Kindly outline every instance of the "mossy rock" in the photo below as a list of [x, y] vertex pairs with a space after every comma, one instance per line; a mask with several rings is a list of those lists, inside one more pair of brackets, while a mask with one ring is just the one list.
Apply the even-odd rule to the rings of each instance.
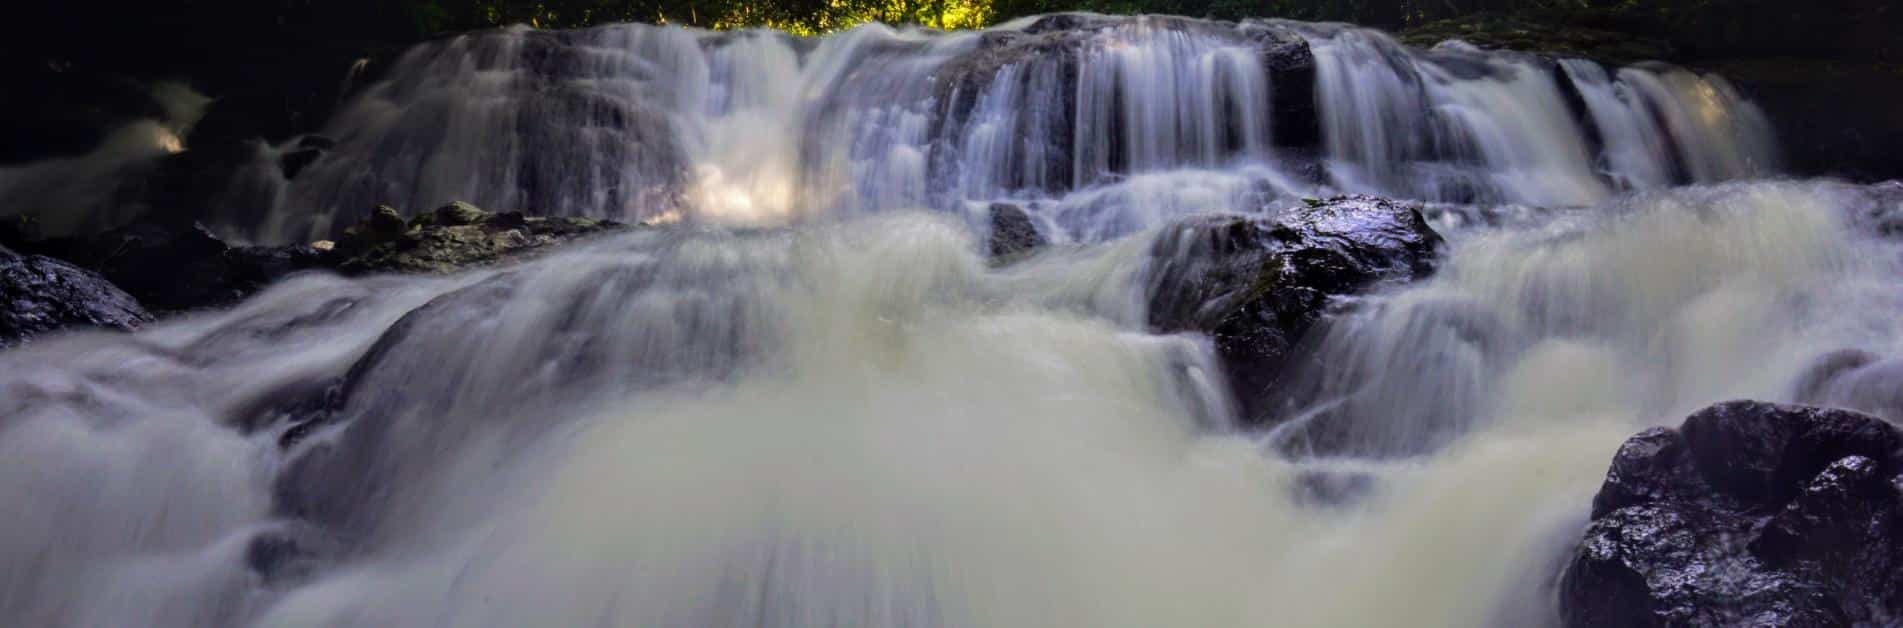
[[460, 200], [409, 220], [398, 232], [390, 223], [391, 208], [381, 207], [358, 225], [350, 227], [336, 245], [337, 269], [345, 274], [400, 273], [446, 274], [512, 260], [554, 244], [626, 228], [622, 223], [584, 218], [560, 217], [531, 217], [518, 212], [492, 213]]

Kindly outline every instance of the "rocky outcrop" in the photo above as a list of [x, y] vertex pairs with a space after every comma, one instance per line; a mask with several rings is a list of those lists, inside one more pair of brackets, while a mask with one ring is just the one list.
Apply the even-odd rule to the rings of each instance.
[[96, 274], [55, 259], [36, 255], [20, 255], [0, 247], [0, 348], [11, 347], [33, 337], [64, 328], [79, 327], [131, 330], [151, 321], [152, 317], [135, 299]]
[[490, 213], [467, 203], [457, 202], [405, 221], [395, 209], [382, 205], [339, 237], [329, 255], [336, 269], [346, 274], [398, 272], [405, 273], [448, 273], [513, 259], [556, 243], [623, 228], [621, 223], [584, 218], [560, 217], [531, 217], [518, 212]]
[[1573, 23], [1569, 21], [1518, 14], [1478, 13], [1462, 17], [1430, 22], [1410, 27], [1397, 33], [1398, 39], [1412, 46], [1431, 48], [1448, 40], [1460, 40], [1483, 49], [1508, 50], [1533, 53], [1555, 58], [1583, 58], [1614, 66], [1676, 58], [1679, 52], [1667, 40], [1601, 27], [1610, 25]]
[[1714, 405], [1688, 417], [1679, 428], [1650, 428], [1622, 445], [1593, 504], [1591, 522], [1561, 581], [1561, 611], [1567, 626], [1670, 626], [1735, 625], [1824, 626], [1889, 624], [1903, 609], [1903, 433], [1879, 418], [1847, 410], [1737, 401]]
[[1210, 216], [1193, 218], [1166, 229], [1154, 245], [1148, 270], [1148, 323], [1159, 332], [1199, 332], [1211, 335], [1246, 422], [1259, 424], [1269, 418], [1264, 412], [1270, 391], [1295, 346], [1323, 315], [1332, 299], [1364, 290], [1379, 281], [1416, 279], [1433, 273], [1442, 241], [1415, 206], [1370, 196], [1345, 196], [1305, 203], [1267, 216]]
[[383, 206], [349, 228], [337, 241], [318, 245], [232, 246], [197, 223], [179, 225], [143, 221], [84, 238], [32, 238], [31, 228], [8, 222], [9, 229], [0, 235], [0, 244], [66, 261], [97, 273], [154, 311], [182, 311], [230, 305], [291, 274], [315, 269], [346, 274], [403, 273], [449, 273], [512, 260], [561, 242], [622, 228], [619, 223], [580, 218], [529, 217], [517, 212], [492, 213], [460, 201], [406, 221], [396, 210]]
[[1764, 110], [1776, 133], [1788, 172], [1799, 175], [1829, 175], [1867, 181], [1903, 177], [1903, 153], [1894, 147], [1903, 144], [1903, 117], [1896, 114], [1898, 103], [1903, 101], [1903, 62], [1882, 63], [1841, 60], [1782, 57], [1731, 60], [1710, 64], [1711, 69], [1733, 83], [1739, 91]]
[[232, 304], [293, 272], [325, 267], [321, 252], [309, 246], [263, 247], [233, 247], [197, 224], [175, 226], [155, 223], [137, 223], [87, 238], [41, 243], [40, 248], [96, 271], [156, 311], [181, 311]]

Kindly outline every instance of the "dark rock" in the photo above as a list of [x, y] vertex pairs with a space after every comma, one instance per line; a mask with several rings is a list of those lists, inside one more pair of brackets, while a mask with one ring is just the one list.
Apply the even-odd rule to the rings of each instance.
[[1660, 427], [1646, 430], [1628, 439], [1617, 452], [1603, 484], [1593, 501], [1592, 516], [1599, 517], [1628, 506], [1679, 499], [1695, 495], [1700, 486], [1690, 480], [1696, 477], [1688, 467], [1693, 462], [1686, 454], [1683, 438], [1677, 430]]
[[324, 154], [323, 150], [315, 148], [300, 148], [286, 153], [279, 158], [280, 167], [286, 179], [293, 179], [304, 169]]
[[622, 229], [624, 225], [610, 221], [568, 217], [529, 217], [517, 212], [494, 214], [458, 201], [405, 223], [397, 211], [385, 205], [346, 231], [335, 244], [336, 269], [347, 274], [398, 272], [411, 273], [449, 273], [517, 258], [532, 251], [580, 237]]
[[268, 586], [277, 587], [297, 584], [305, 581], [339, 552], [339, 543], [313, 526], [289, 523], [261, 532], [252, 538], [245, 551], [245, 564]]
[[1771, 625], [1776, 626], [1841, 626], [1847, 623], [1837, 601], [1819, 585], [1782, 572], [1765, 570], [1762, 564], [1748, 556], [1739, 556], [1736, 538], [1749, 532], [1731, 520], [1714, 517], [1703, 511], [1670, 504], [1649, 504], [1621, 509], [1593, 521], [1561, 583], [1562, 613], [1567, 626], [1598, 627]]
[[0, 247], [0, 347], [14, 346], [34, 336], [65, 328], [84, 327], [125, 330], [136, 329], [153, 319], [138, 301], [99, 275], [56, 259], [35, 255], [22, 256]]
[[1886, 468], [1903, 469], [1903, 434], [1884, 421], [1854, 411], [1802, 406], [1776, 406], [1753, 402], [1729, 402], [1713, 405], [1688, 417], [1679, 430], [1706, 485], [1749, 504], [1784, 503], [1829, 464], [1845, 456], [1860, 455], [1884, 461]]
[[1192, 218], [1166, 229], [1152, 248], [1149, 273], [1149, 326], [1163, 333], [1192, 331], [1210, 334], [1241, 407], [1245, 423], [1261, 424], [1270, 389], [1295, 345], [1322, 316], [1331, 299], [1355, 293], [1383, 280], [1412, 280], [1432, 273], [1442, 239], [1426, 222], [1416, 206], [1368, 196], [1344, 196], [1294, 207], [1274, 216], [1209, 216]]
[[1006, 203], [993, 203], [988, 210], [990, 230], [987, 246], [988, 254], [995, 259], [1009, 259], [1019, 257], [1049, 243], [1038, 230], [1028, 214], [1021, 207]]
[[1903, 102], [1903, 62], [1877, 63], [1822, 59], [1782, 58], [1755, 58], [1714, 63], [1709, 68], [1730, 81], [1740, 92], [1763, 110], [1776, 133], [1787, 173], [1803, 176], [1838, 176], [1866, 182], [1903, 177], [1903, 152], [1894, 148], [1903, 143], [1903, 116], [1896, 115], [1896, 103]]
[[1316, 104], [1316, 66], [1312, 50], [1304, 38], [1282, 26], [1250, 20], [1240, 25], [1241, 32], [1250, 39], [1267, 72], [1271, 90], [1269, 108], [1275, 143], [1285, 148], [1314, 149], [1321, 146], [1322, 136], [1319, 111]]
[[264, 247], [231, 247], [199, 225], [178, 226], [141, 222], [95, 236], [67, 247], [66, 258], [96, 270], [151, 307], [161, 310], [184, 310], [229, 305], [291, 273], [323, 267], [325, 261], [321, 252], [308, 246]]
[[1717, 404], [1690, 416], [1679, 429], [1655, 428], [1636, 435], [1620, 449], [1594, 502], [1591, 522], [1562, 579], [1560, 608], [1567, 626], [1665, 626], [1726, 625], [1829, 626], [1881, 624], [1898, 615], [1903, 573], [1903, 500], [1899, 500], [1899, 471], [1903, 471], [1903, 431], [1877, 418], [1846, 410], [1740, 401]]

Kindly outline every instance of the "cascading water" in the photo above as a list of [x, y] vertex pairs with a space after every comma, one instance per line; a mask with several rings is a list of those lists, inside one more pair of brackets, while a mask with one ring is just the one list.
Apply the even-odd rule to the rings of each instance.
[[[790, 220], [919, 207], [953, 211], [1001, 200], [1055, 208], [1046, 227], [1067, 237], [1120, 237], [1160, 223], [1128, 208], [1186, 203], [1193, 211], [1249, 209], [1260, 194], [1289, 199], [1338, 192], [1365, 192], [1430, 200], [1575, 205], [1595, 204], [1617, 191], [1760, 176], [1775, 170], [1775, 152], [1761, 115], [1719, 79], [1658, 65], [1608, 71], [1586, 60], [1552, 61], [1449, 44], [1428, 52], [1407, 48], [1378, 32], [1339, 25], [1063, 15], [1023, 21], [976, 33], [942, 33], [868, 26], [813, 41], [770, 32], [712, 33], [632, 24], [558, 33], [517, 28], [464, 35], [416, 47], [339, 113], [322, 132], [338, 146], [288, 182], [266, 168], [238, 177], [216, 227], [243, 239], [276, 242], [321, 238], [379, 202], [412, 211], [462, 199], [479, 205], [637, 221], [689, 219], [726, 224], [780, 224]], [[1207, 194], [1179, 200], [1144, 188], [1207, 189], [1212, 179], [1235, 179], [1259, 194], [1213, 206]], [[1144, 176], [1182, 183], [1125, 185]]]
[[[1719, 79], [1653, 66], [1618, 69], [1447, 46], [1422, 52], [1347, 26], [1061, 15], [956, 35], [866, 27], [818, 40], [628, 25], [562, 33], [507, 28], [419, 45], [327, 125], [337, 147], [292, 179], [250, 180], [243, 196], [279, 199], [270, 215], [235, 214], [219, 228], [262, 241], [318, 237], [375, 201], [421, 209], [446, 200], [676, 224], [631, 230], [517, 265], [446, 278], [297, 276], [233, 308], [178, 317], [136, 334], [75, 333], [0, 354], [0, 498], [19, 512], [0, 529], [0, 622], [10, 625], [513, 626], [1529, 626], [1555, 623], [1552, 584], [1614, 449], [1630, 433], [1724, 398], [1795, 399], [1815, 359], [1836, 348], [1903, 351], [1899, 249], [1871, 221], [1903, 209], [1847, 184], [1750, 181], [1776, 165], [1759, 116]], [[1310, 336], [1315, 361], [1281, 380], [1272, 430], [1244, 430], [1207, 338], [1145, 329], [1152, 243], [1173, 219], [1198, 213], [1261, 212], [1341, 189], [1426, 198], [1449, 246], [1437, 276], [1354, 299]], [[1059, 245], [1005, 266], [984, 259], [969, 216], [993, 202], [1019, 203]], [[311, 406], [336, 401], [321, 421], [300, 421]], [[1309, 54], [1313, 85], [1291, 84]]]

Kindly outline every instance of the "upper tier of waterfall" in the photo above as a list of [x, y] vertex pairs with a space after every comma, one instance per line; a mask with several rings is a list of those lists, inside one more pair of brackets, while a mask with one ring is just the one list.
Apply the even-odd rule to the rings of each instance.
[[[338, 112], [320, 131], [337, 146], [289, 180], [274, 166], [245, 170], [212, 215], [227, 235], [268, 243], [321, 238], [378, 202], [416, 212], [459, 199], [485, 206], [636, 221], [690, 220], [756, 225], [903, 208], [955, 211], [1002, 199], [1027, 204], [1060, 237], [1096, 240], [1132, 233], [1185, 210], [1235, 209], [1266, 196], [1313, 196], [1341, 190], [1438, 201], [1584, 205], [1624, 190], [1751, 177], [1775, 171], [1776, 152], [1763, 116], [1720, 78], [1656, 64], [1619, 68], [1448, 44], [1429, 51], [1402, 46], [1382, 32], [1342, 25], [1270, 21], [1228, 23], [1159, 16], [1119, 17], [1069, 14], [1022, 20], [984, 31], [947, 33], [873, 25], [804, 40], [773, 31], [710, 32], [630, 23], [569, 32], [511, 28], [465, 34], [416, 46]], [[258, 158], [271, 164], [282, 150], [264, 147]]]

